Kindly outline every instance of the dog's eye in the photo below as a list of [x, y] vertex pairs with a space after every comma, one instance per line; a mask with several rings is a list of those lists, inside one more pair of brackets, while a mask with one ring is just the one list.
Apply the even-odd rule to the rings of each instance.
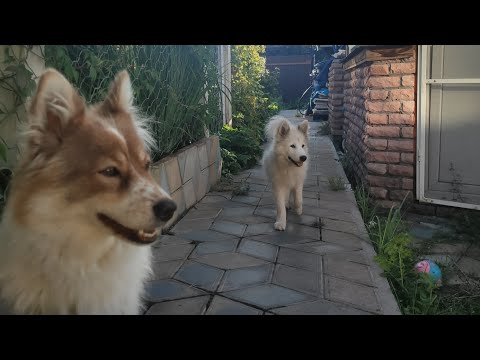
[[297, 147], [293, 144], [289, 147], [294, 148], [295, 148]]
[[302, 145], [302, 147], [303, 149], [305, 145]]
[[109, 167], [99, 172], [101, 173], [101, 174], [108, 177], [116, 177], [120, 175], [120, 173], [117, 168], [113, 167]]

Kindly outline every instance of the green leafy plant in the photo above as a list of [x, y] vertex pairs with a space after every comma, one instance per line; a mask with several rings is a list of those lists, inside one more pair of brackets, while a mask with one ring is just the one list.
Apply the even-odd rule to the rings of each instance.
[[234, 128], [227, 125], [222, 128], [220, 135], [220, 143], [223, 162], [222, 171], [226, 174], [235, 174], [239, 171], [255, 165], [262, 153], [262, 151], [258, 141], [255, 137], [252, 130], [244, 127], [240, 128]]
[[354, 190], [356, 201], [358, 206], [365, 224], [371, 224], [376, 212], [376, 205], [372, 203], [368, 190], [362, 185], [360, 185]]
[[108, 82], [112, 80], [116, 73], [124, 69], [130, 73], [136, 104], [142, 112], [150, 119], [149, 123], [158, 147], [152, 156], [154, 161], [205, 136], [205, 129], [215, 132], [220, 129], [220, 94], [226, 90], [220, 87], [215, 46], [191, 45], [176, 46], [172, 45], [77, 45], [59, 46], [47, 45], [45, 49], [46, 64], [60, 70], [76, 86], [89, 102], [102, 100], [108, 90]]
[[439, 299], [437, 293], [438, 289], [433, 279], [426, 274], [414, 272], [414, 267], [419, 258], [412, 248], [412, 239], [406, 230], [403, 220], [402, 210], [406, 197], [398, 208], [391, 207], [387, 217], [375, 215], [375, 211], [369, 207], [368, 195], [365, 190], [356, 190], [357, 202], [360, 208], [370, 236], [377, 252], [375, 259], [383, 271], [390, 284], [403, 314], [436, 314], [439, 306]]
[[330, 190], [334, 191], [338, 191], [345, 190], [345, 185], [344, 180], [342, 177], [336, 176], [334, 177], [329, 177], [328, 180]]
[[268, 118], [275, 114], [279, 111], [279, 98], [278, 85], [279, 73], [275, 70], [270, 72], [266, 69], [264, 53], [265, 49], [265, 45], [234, 45], [232, 48], [232, 106], [233, 126], [237, 128], [242, 127], [248, 128], [252, 131], [252, 135], [259, 141], [264, 141], [264, 127]]
[[[27, 60], [34, 45], [12, 45], [14, 46], [3, 45], [0, 66], [0, 126], [9, 121], [19, 122], [25, 110], [25, 101], [35, 87], [35, 75]], [[16, 144], [9, 146], [5, 138], [0, 134], [0, 214], [2, 213], [6, 200], [7, 193], [12, 173], [8, 160], [8, 151], [16, 149]]]

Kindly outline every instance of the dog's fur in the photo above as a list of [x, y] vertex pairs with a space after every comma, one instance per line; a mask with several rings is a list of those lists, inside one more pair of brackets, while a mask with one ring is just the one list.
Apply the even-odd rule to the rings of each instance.
[[131, 82], [126, 70], [117, 74], [104, 101], [90, 106], [60, 73], [48, 68], [39, 80], [36, 92], [29, 103], [29, 119], [22, 156], [13, 177], [0, 228], [0, 298], [15, 314], [139, 314], [142, 309], [142, 294], [145, 282], [151, 273], [150, 264], [151, 251], [148, 245], [155, 240], [155, 232], [170, 218], [175, 210], [170, 209], [168, 215], [162, 219], [155, 215], [151, 207], [163, 200], [174, 204], [166, 192], [162, 190], [149, 173], [149, 149], [153, 145], [152, 138], [146, 129], [145, 120], [139, 116], [133, 107]]
[[272, 185], [273, 194], [276, 202], [276, 221], [274, 225], [275, 229], [282, 231], [286, 229], [286, 208], [290, 206], [289, 202], [293, 197], [293, 206], [297, 214], [302, 215], [302, 210], [303, 188], [304, 182], [308, 168], [308, 120], [305, 120], [298, 124], [294, 124], [284, 117], [280, 116], [275, 116], [270, 119], [266, 126], [265, 131], [268, 142], [267, 147], [264, 152], [262, 162], [265, 172]]

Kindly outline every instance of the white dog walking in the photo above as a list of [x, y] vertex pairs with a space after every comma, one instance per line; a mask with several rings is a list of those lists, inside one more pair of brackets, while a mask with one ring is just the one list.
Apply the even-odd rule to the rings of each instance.
[[274, 225], [275, 229], [282, 231], [286, 229], [286, 209], [289, 205], [291, 195], [293, 195], [293, 207], [298, 215], [302, 214], [303, 187], [308, 167], [308, 119], [296, 125], [290, 122], [287, 118], [280, 116], [273, 116], [266, 126], [265, 130], [269, 143], [264, 152], [262, 162], [267, 176], [272, 185], [273, 194], [276, 202], [276, 221]]

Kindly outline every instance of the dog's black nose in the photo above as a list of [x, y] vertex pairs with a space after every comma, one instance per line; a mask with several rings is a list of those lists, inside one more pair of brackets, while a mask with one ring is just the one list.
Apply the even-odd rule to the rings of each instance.
[[154, 213], [157, 218], [163, 221], [168, 221], [173, 215], [177, 208], [177, 207], [176, 203], [172, 200], [168, 199], [163, 199], [154, 205], [153, 208]]
[[304, 155], [305, 156], [300, 156], [300, 160], [303, 162], [306, 161], [307, 157]]

